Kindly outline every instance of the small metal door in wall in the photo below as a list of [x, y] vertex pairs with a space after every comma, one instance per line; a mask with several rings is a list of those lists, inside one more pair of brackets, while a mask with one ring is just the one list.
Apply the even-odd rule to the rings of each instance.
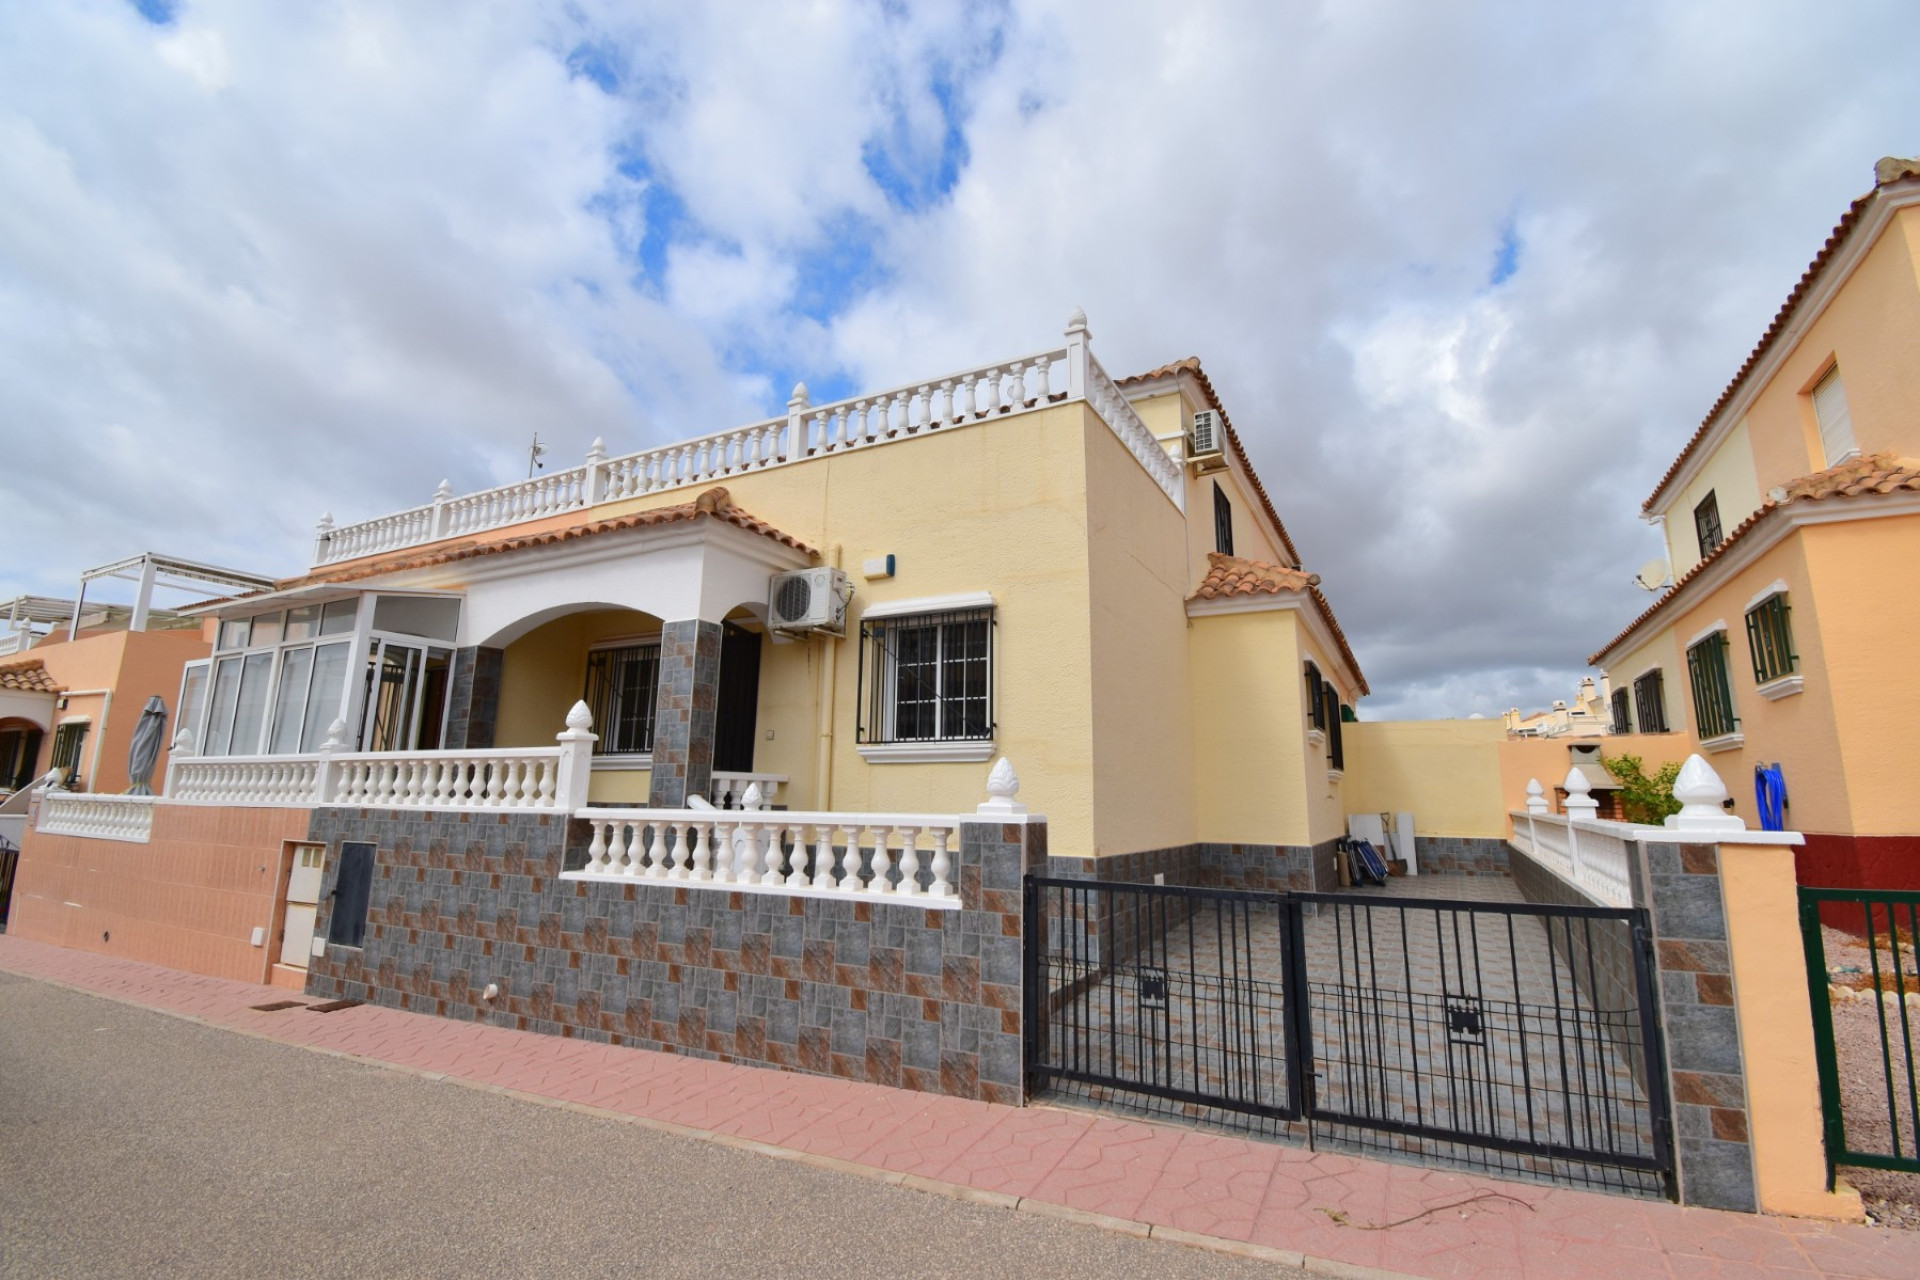
[[311, 955], [321, 886], [325, 846], [317, 844], [294, 845], [288, 881], [280, 963], [294, 968], [307, 969]]

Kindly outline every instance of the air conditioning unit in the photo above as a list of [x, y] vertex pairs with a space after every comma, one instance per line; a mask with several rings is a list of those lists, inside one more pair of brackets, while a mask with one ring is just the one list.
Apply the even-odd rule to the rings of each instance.
[[789, 633], [819, 632], [839, 636], [845, 633], [846, 608], [851, 594], [847, 574], [836, 568], [812, 568], [773, 575], [771, 579], [768, 609], [768, 625], [771, 630]]
[[1193, 414], [1191, 430], [1188, 439], [1188, 460], [1198, 465], [1202, 473], [1225, 468], [1223, 426], [1215, 410], [1199, 410]]

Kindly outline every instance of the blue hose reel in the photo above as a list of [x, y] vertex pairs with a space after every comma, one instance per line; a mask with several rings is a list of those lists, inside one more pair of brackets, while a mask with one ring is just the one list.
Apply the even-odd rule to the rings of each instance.
[[1755, 791], [1762, 829], [1768, 831], [1780, 831], [1785, 829], [1785, 812], [1789, 803], [1781, 764], [1777, 763], [1769, 765], [1763, 763], [1755, 765]]

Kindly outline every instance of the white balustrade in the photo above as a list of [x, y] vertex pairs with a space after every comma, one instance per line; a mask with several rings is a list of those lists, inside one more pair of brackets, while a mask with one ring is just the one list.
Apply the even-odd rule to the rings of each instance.
[[135, 843], [150, 843], [154, 797], [61, 792], [49, 790], [41, 794], [36, 830], [40, 833]]
[[720, 809], [595, 809], [575, 811], [593, 827], [585, 867], [564, 873], [563, 878], [624, 882], [669, 881], [732, 891], [847, 898], [949, 909], [960, 906], [952, 878], [961, 819], [952, 815], [843, 813]]
[[[781, 790], [789, 780], [789, 775], [766, 773], [713, 771], [707, 799], [718, 808], [727, 809], [756, 808], [778, 808], [782, 799]], [[746, 803], [748, 791], [753, 786], [759, 786], [758, 804]]]
[[166, 787], [166, 799], [170, 801], [249, 806], [295, 806], [314, 803], [321, 762], [317, 755], [298, 756], [206, 757], [175, 758], [170, 767]]
[[1641, 840], [1662, 838], [1660, 829], [1606, 821], [1586, 821], [1537, 812], [1512, 811], [1513, 845], [1561, 879], [1581, 889], [1604, 906], [1629, 907], [1633, 905], [1629, 860], [1634, 856], [1629, 846]]
[[830, 454], [886, 444], [1086, 397], [1175, 504], [1185, 508], [1182, 469], [1162, 448], [1088, 349], [1084, 317], [1076, 312], [1065, 346], [818, 406], [811, 404], [804, 385], [796, 387], [787, 415], [611, 459], [597, 440], [584, 465], [456, 498], [443, 486], [431, 503], [403, 512], [341, 527], [323, 516], [316, 535], [314, 567], [591, 508], [595, 505], [699, 484]]

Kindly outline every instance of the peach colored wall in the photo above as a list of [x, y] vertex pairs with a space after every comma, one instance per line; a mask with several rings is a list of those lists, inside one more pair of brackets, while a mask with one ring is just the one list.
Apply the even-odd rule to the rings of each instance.
[[1828, 366], [1837, 361], [1846, 390], [1856, 441], [1865, 453], [1887, 451], [1906, 456], [1920, 455], [1920, 416], [1913, 408], [1913, 377], [1920, 350], [1920, 287], [1916, 281], [1916, 262], [1920, 260], [1920, 209], [1910, 208], [1899, 213], [1834, 300], [1811, 327], [1749, 410], [1748, 420], [1760, 491], [1825, 467], [1809, 391]]
[[1766, 1212], [1859, 1220], [1862, 1209], [1857, 1192], [1828, 1193], [1808, 983], [1800, 946], [1787, 942], [1798, 936], [1798, 903], [1792, 847], [1721, 845], [1719, 851], [1722, 893], [1727, 922], [1736, 1009], [1745, 1065], [1752, 1148], [1761, 1209]]
[[1360, 699], [1346, 681], [1344, 660], [1324, 648], [1307, 622], [1309, 606], [1291, 613], [1301, 657], [1288, 668], [1292, 683], [1284, 699], [1291, 712], [1283, 716], [1281, 723], [1300, 736], [1304, 753], [1303, 783], [1306, 813], [1306, 831], [1301, 843], [1318, 844], [1345, 834], [1348, 812], [1366, 812], [1354, 802], [1353, 776], [1356, 765], [1355, 730], [1362, 728], [1358, 722], [1342, 725], [1343, 769], [1338, 777], [1332, 769], [1329, 743], [1316, 746], [1306, 742], [1305, 733], [1311, 727], [1306, 695], [1305, 662], [1311, 660], [1338, 692], [1340, 703], [1355, 707]]
[[[1920, 647], [1920, 597], [1903, 581], [1920, 562], [1920, 514], [1814, 526], [1799, 531], [1819, 628], [1804, 627], [1797, 603], [1793, 619], [1809, 692], [1786, 703], [1814, 698], [1818, 679], [1820, 702], [1805, 709], [1828, 719], [1815, 743], [1832, 760], [1824, 774], [1809, 773], [1796, 759], [1786, 776], [1793, 803], [1792, 824], [1814, 832], [1878, 835], [1920, 835], [1920, 740], [1920, 683], [1915, 680], [1914, 658]], [[1807, 749], [1796, 727], [1784, 722], [1768, 732], [1766, 751], [1793, 759]], [[1833, 787], [1844, 807], [1838, 821], [1828, 818], [1829, 804], [1813, 788]], [[1776, 714], [1790, 708], [1775, 703]]]
[[[283, 842], [306, 838], [310, 814], [304, 809], [233, 808], [157, 803], [150, 843], [142, 844], [25, 832], [7, 929], [16, 936], [235, 980], [265, 982], [278, 951], [278, 941], [271, 936], [280, 888]], [[252, 947], [249, 936], [255, 926], [270, 930], [267, 946]]]
[[[69, 695], [67, 710], [54, 712], [55, 723], [70, 716], [89, 716], [92, 722], [83, 749], [83, 775], [87, 791], [123, 793], [129, 785], [127, 758], [134, 729], [148, 697], [158, 694], [167, 707], [171, 737], [184, 664], [211, 654], [211, 644], [201, 633], [190, 631], [95, 631], [68, 642], [60, 631], [31, 650], [57, 682], [69, 690], [112, 689], [111, 701], [97, 694]], [[42, 742], [38, 771], [50, 769], [53, 737], [49, 732]], [[164, 745], [153, 777], [156, 790], [163, 778], [169, 748]], [[98, 769], [91, 767], [98, 747]]]

